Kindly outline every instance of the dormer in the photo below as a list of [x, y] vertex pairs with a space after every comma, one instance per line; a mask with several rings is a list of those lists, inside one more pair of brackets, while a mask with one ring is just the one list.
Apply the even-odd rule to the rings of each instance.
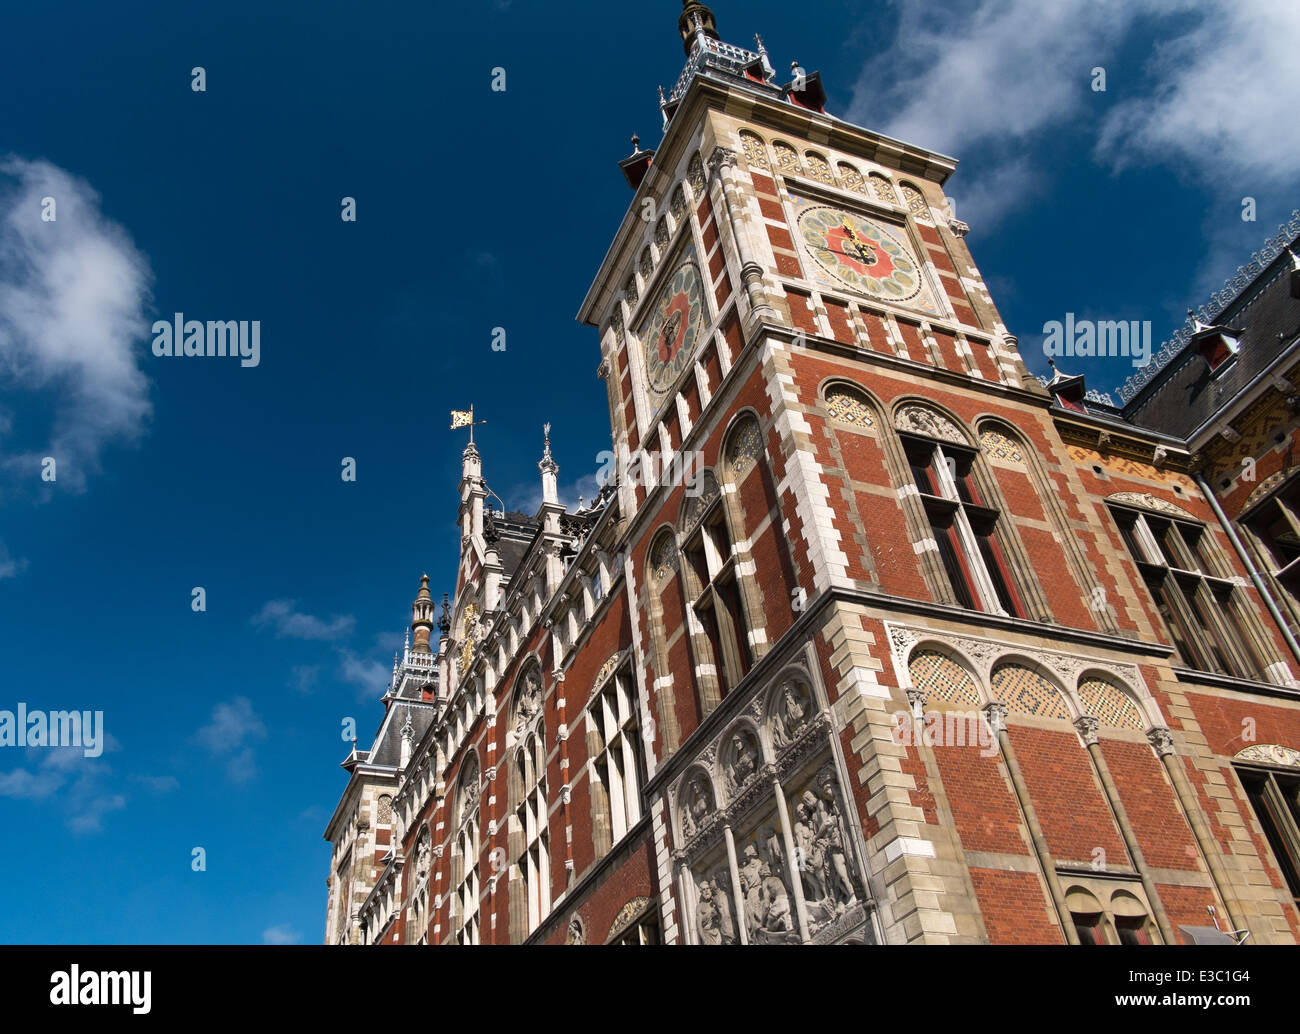
[[1208, 325], [1202, 322], [1193, 311], [1189, 309], [1188, 313], [1194, 325], [1194, 331], [1189, 341], [1190, 347], [1205, 359], [1212, 375], [1217, 377], [1234, 363], [1239, 352], [1242, 330], [1221, 325]]

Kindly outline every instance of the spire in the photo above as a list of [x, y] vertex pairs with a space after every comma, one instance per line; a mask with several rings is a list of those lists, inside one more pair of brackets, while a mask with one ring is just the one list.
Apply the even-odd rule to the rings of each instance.
[[683, 9], [678, 21], [678, 30], [683, 42], [685, 54], [689, 57], [702, 38], [719, 39], [715, 18], [711, 9], [697, 0], [683, 0]]
[[413, 654], [431, 654], [430, 637], [433, 622], [433, 604], [428, 586], [429, 578], [425, 573], [421, 578], [421, 586], [412, 607], [412, 619], [411, 628], [414, 638]]
[[556, 504], [558, 500], [557, 476], [559, 468], [553, 458], [551, 451], [549, 434], [551, 426], [549, 422], [544, 425], [544, 455], [538, 466], [542, 475], [543, 497], [543, 503]]

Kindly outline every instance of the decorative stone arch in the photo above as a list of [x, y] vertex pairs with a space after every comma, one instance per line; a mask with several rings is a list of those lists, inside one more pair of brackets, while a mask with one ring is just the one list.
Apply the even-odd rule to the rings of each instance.
[[775, 139], [771, 144], [777, 170], [784, 173], [802, 174], [803, 170], [797, 150], [787, 142]]
[[715, 784], [723, 792], [719, 800], [729, 804], [735, 800], [759, 778], [762, 768], [772, 760], [771, 746], [767, 741], [762, 726], [747, 715], [731, 724], [718, 740], [718, 748], [712, 775]]
[[821, 182], [832, 186], [836, 184], [835, 178], [828, 160], [826, 156], [818, 151], [809, 149], [805, 151], [804, 157], [806, 166], [811, 177]]
[[1082, 677], [1096, 677], [1110, 682], [1137, 702], [1143, 717], [1155, 727], [1166, 726], [1157, 701], [1146, 686], [1137, 665], [1056, 651], [1028, 648], [984, 638], [887, 621], [885, 625], [896, 675], [903, 689], [913, 687], [908, 664], [915, 650], [927, 649], [942, 653], [965, 667], [981, 693], [997, 699], [991, 691], [993, 669], [1009, 664], [1031, 667], [1046, 678], [1074, 711], [1074, 717], [1087, 711], [1078, 705], [1075, 689]]
[[891, 205], [898, 205], [899, 201], [892, 182], [888, 176], [878, 171], [872, 170], [868, 176], [868, 182], [876, 198]]
[[1073, 722], [1079, 715], [1079, 709], [1070, 689], [1062, 683], [1058, 674], [1037, 659], [1013, 649], [998, 658], [991, 667], [988, 684], [990, 696], [1007, 706], [1008, 716], [1017, 714]]
[[683, 539], [692, 532], [721, 493], [721, 489], [716, 475], [712, 469], [705, 468], [700, 475], [700, 492], [695, 495], [686, 495], [681, 505], [677, 522], [678, 535]]
[[566, 928], [565, 945], [586, 945], [586, 930], [584, 921], [580, 913], [575, 912], [570, 919]]
[[976, 421], [976, 435], [982, 453], [991, 461], [1027, 469], [1030, 457], [1033, 453], [1018, 430], [1000, 417], [986, 417]]
[[820, 704], [813, 679], [802, 665], [796, 664], [787, 667], [775, 678], [764, 696], [761, 713], [767, 739], [774, 755], [791, 746], [814, 726], [820, 710]]
[[910, 650], [906, 662], [908, 700], [931, 704], [940, 702], [980, 709], [987, 703], [987, 697], [973, 673], [978, 668], [955, 644], [925, 638]]
[[467, 750], [457, 774], [456, 789], [454, 799], [452, 831], [457, 834], [465, 823], [467, 818], [478, 808], [481, 789], [480, 783], [481, 773], [477, 749], [472, 747]]
[[939, 441], [946, 441], [972, 448], [975, 444], [972, 436], [962, 420], [950, 411], [931, 401], [908, 397], [896, 401], [893, 410], [893, 423], [897, 431]]
[[753, 409], [745, 408], [733, 416], [723, 436], [722, 465], [724, 481], [740, 481], [766, 457], [761, 421]]
[[1256, 486], [1248, 496], [1240, 511], [1243, 514], [1285, 482], [1289, 480], [1300, 471], [1300, 465], [1295, 465], [1274, 473], [1266, 478]]
[[[674, 631], [689, 637], [693, 634], [685, 622], [685, 614], [674, 615], [670, 626], [663, 601], [663, 590], [681, 568], [680, 555], [675, 528], [669, 524], [664, 524], [651, 535], [645, 560], [644, 585], [649, 632], [648, 661], [656, 676], [653, 696], [656, 706], [659, 736], [665, 750], [675, 750], [680, 740], [680, 731], [675, 712], [672, 683], [663, 681], [672, 679], [669, 646]], [[682, 579], [678, 578], [677, 592], [685, 599]], [[605, 679], [598, 677], [592, 696]]]
[[642, 250], [638, 259], [637, 270], [648, 287], [648, 285], [653, 276], [655, 264], [650, 246], [646, 245]]
[[745, 159], [747, 166], [751, 169], [768, 170], [770, 166], [767, 154], [767, 145], [761, 136], [749, 130], [741, 130], [739, 134], [739, 148]]
[[883, 408], [872, 392], [852, 381], [837, 377], [832, 377], [823, 381], [819, 388], [819, 394], [825, 408], [828, 420], [837, 428], [842, 427], [875, 435], [881, 425]]
[[1234, 761], [1300, 769], [1300, 749], [1278, 744], [1254, 744], [1241, 749], [1234, 757]]
[[694, 201], [697, 205], [704, 197], [706, 188], [706, 178], [703, 161], [699, 152], [695, 152], [691, 156], [687, 167], [686, 180], [690, 187]]
[[680, 560], [676, 534], [673, 526], [665, 524], [652, 535], [650, 547], [647, 551], [645, 565], [646, 583], [656, 587], [671, 578], [673, 573], [677, 571]]
[[866, 179], [861, 171], [851, 163], [842, 160], [837, 163], [837, 170], [840, 180], [846, 188], [860, 195], [865, 195], [869, 193]]
[[933, 225], [933, 220], [928, 202], [923, 191], [911, 181], [904, 180], [899, 182], [898, 187], [904, 205], [918, 222]]
[[1203, 520], [1169, 501], [1165, 500], [1150, 493], [1122, 492], [1106, 496], [1106, 502], [1126, 505], [1188, 520], [1200, 524], [1205, 524]]
[[1079, 713], [1097, 718], [1103, 728], [1133, 730], [1141, 732], [1163, 724], [1162, 720], [1153, 721], [1140, 694], [1136, 693], [1112, 672], [1090, 666], [1081, 672], [1075, 692]]
[[687, 205], [684, 187], [679, 183], [670, 194], [670, 213], [674, 221], [675, 227], [680, 227], [687, 214]]
[[679, 779], [672, 793], [676, 823], [676, 833], [678, 844], [684, 844], [704, 831], [719, 808], [720, 788], [715, 776], [704, 764], [697, 762], [688, 767]]
[[616, 916], [605, 939], [606, 943], [611, 942], [623, 934], [655, 907], [655, 899], [647, 896], [640, 896], [632, 899], [622, 906]]

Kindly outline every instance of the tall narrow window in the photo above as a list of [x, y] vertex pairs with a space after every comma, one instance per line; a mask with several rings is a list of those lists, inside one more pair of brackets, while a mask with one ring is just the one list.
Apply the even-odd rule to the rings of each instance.
[[1300, 608], [1300, 478], [1293, 476], [1262, 502], [1248, 501], [1248, 512], [1242, 522], [1255, 540], [1262, 564], [1290, 598], [1292, 609]]
[[608, 805], [608, 817], [612, 843], [617, 843], [641, 817], [640, 787], [643, 781], [643, 760], [641, 739], [638, 728], [635, 688], [630, 667], [624, 667], [614, 675], [591, 703], [592, 714], [596, 727], [595, 771], [604, 789]]
[[972, 473], [977, 453], [972, 448], [954, 443], [903, 434], [902, 440], [912, 477], [921, 498], [940, 560], [956, 602], [963, 607], [1022, 617], [1025, 611], [1009, 574], [1009, 567], [998, 537], [999, 510], [984, 502]]
[[1259, 823], [1270, 846], [1295, 904], [1300, 909], [1300, 773], [1292, 774], [1263, 769], [1239, 769], [1238, 773]]
[[737, 578], [735, 562], [720, 495], [713, 498], [702, 519], [691, 523], [682, 552], [689, 576], [686, 580], [688, 603], [703, 628], [717, 667], [720, 691], [723, 696], [743, 678], [752, 663], [748, 634]]
[[524, 852], [517, 862], [525, 882], [528, 906], [528, 932], [533, 932], [550, 910], [550, 866], [544, 744], [536, 732], [531, 732], [517, 754], [517, 775], [525, 793], [517, 811], [517, 817], [523, 836]]
[[1264, 666], [1243, 610], [1242, 601], [1232, 582], [1219, 576], [1207, 529], [1195, 521], [1112, 505], [1112, 511], [1123, 538], [1153, 598], [1182, 661], [1188, 667], [1241, 678], [1262, 678]]
[[475, 945], [480, 943], [479, 921], [479, 768], [476, 759], [471, 758], [462, 777], [457, 799], [456, 820], [457, 881], [454, 890], [456, 909], [455, 943]]
[[527, 932], [532, 933], [550, 911], [550, 869], [544, 700], [540, 667], [534, 662], [529, 664], [519, 679], [515, 692], [513, 711], [513, 730], [517, 745], [514, 756], [515, 823], [519, 834], [520, 853], [514, 860], [523, 882], [526, 896]]

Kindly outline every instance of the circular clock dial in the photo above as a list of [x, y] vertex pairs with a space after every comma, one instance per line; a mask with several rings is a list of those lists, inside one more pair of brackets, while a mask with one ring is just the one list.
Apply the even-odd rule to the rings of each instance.
[[812, 257], [825, 271], [852, 288], [889, 300], [904, 301], [917, 296], [922, 288], [922, 280], [916, 263], [902, 241], [891, 231], [862, 217], [835, 208], [815, 207], [804, 211], [799, 217], [799, 229]]
[[690, 360], [705, 321], [705, 308], [702, 283], [694, 262], [686, 262], [679, 267], [663, 290], [653, 310], [643, 335], [647, 371], [652, 391], [665, 392], [670, 388]]

